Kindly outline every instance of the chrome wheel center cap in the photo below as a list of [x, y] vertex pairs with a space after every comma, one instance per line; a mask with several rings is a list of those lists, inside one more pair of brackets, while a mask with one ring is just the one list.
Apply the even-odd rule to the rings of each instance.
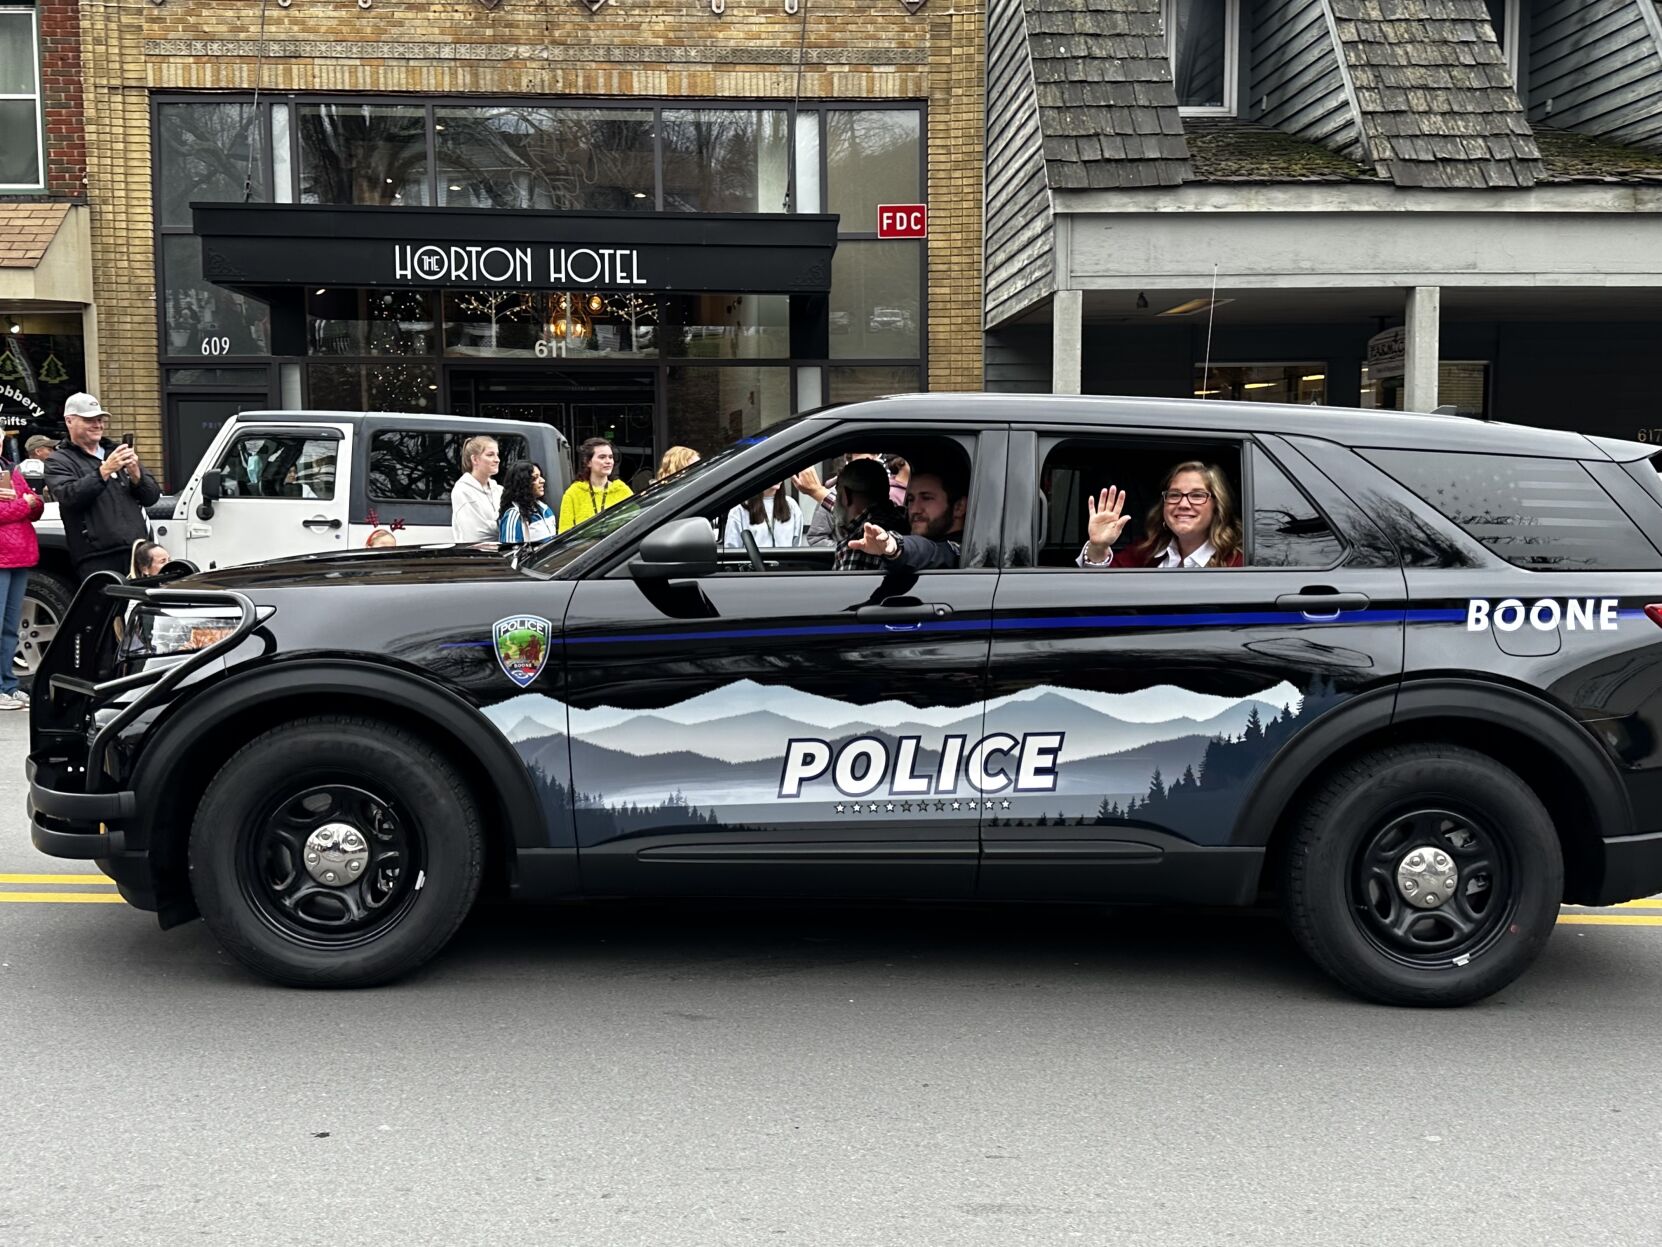
[[313, 879], [327, 886], [342, 887], [362, 877], [369, 860], [368, 844], [364, 836], [352, 825], [341, 823], [327, 823], [312, 831], [307, 839], [304, 852], [304, 865]]
[[1453, 896], [1458, 883], [1458, 871], [1451, 857], [1440, 848], [1427, 845], [1410, 849], [1399, 862], [1396, 875], [1399, 890], [1404, 899], [1416, 907], [1429, 910], [1441, 906]]

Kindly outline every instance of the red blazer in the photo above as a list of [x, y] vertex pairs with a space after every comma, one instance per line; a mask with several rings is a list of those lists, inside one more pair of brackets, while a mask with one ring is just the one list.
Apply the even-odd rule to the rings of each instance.
[[[1165, 548], [1152, 546], [1145, 542], [1139, 542], [1114, 555], [1111, 566], [1128, 569], [1146, 569], [1158, 566]], [[1207, 566], [1240, 567], [1244, 564], [1241, 550], [1236, 550], [1229, 559], [1220, 564], [1214, 563]]]

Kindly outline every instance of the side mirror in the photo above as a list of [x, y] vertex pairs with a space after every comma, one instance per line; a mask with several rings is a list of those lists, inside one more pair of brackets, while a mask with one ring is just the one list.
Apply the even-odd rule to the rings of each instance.
[[714, 573], [719, 567], [715, 535], [708, 520], [694, 516], [669, 523], [644, 537], [638, 555], [628, 563], [630, 572], [637, 580], [659, 580], [696, 577]]
[[214, 514], [214, 503], [223, 497], [222, 473], [218, 470], [211, 470], [203, 473], [200, 482], [200, 503], [197, 509], [197, 517], [205, 521], [212, 519]]

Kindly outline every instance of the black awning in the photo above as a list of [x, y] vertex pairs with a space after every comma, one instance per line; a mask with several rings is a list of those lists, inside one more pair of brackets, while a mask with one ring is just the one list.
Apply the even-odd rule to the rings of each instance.
[[503, 288], [828, 294], [838, 218], [834, 215], [768, 214], [591, 213], [500, 209], [192, 203], [194, 231], [202, 240], [204, 276], [213, 283], [253, 294], [284, 287]]

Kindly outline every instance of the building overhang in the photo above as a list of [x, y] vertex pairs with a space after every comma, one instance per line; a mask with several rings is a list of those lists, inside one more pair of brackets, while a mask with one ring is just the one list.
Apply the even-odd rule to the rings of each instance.
[[303, 287], [566, 289], [675, 292], [828, 294], [838, 217], [830, 214], [708, 214], [550, 211], [431, 207], [338, 206], [192, 203], [193, 229], [202, 241], [204, 276], [211, 282], [268, 300]]
[[90, 225], [90, 210], [86, 206], [57, 203], [0, 203], [0, 303], [17, 310], [77, 310], [93, 303]]

